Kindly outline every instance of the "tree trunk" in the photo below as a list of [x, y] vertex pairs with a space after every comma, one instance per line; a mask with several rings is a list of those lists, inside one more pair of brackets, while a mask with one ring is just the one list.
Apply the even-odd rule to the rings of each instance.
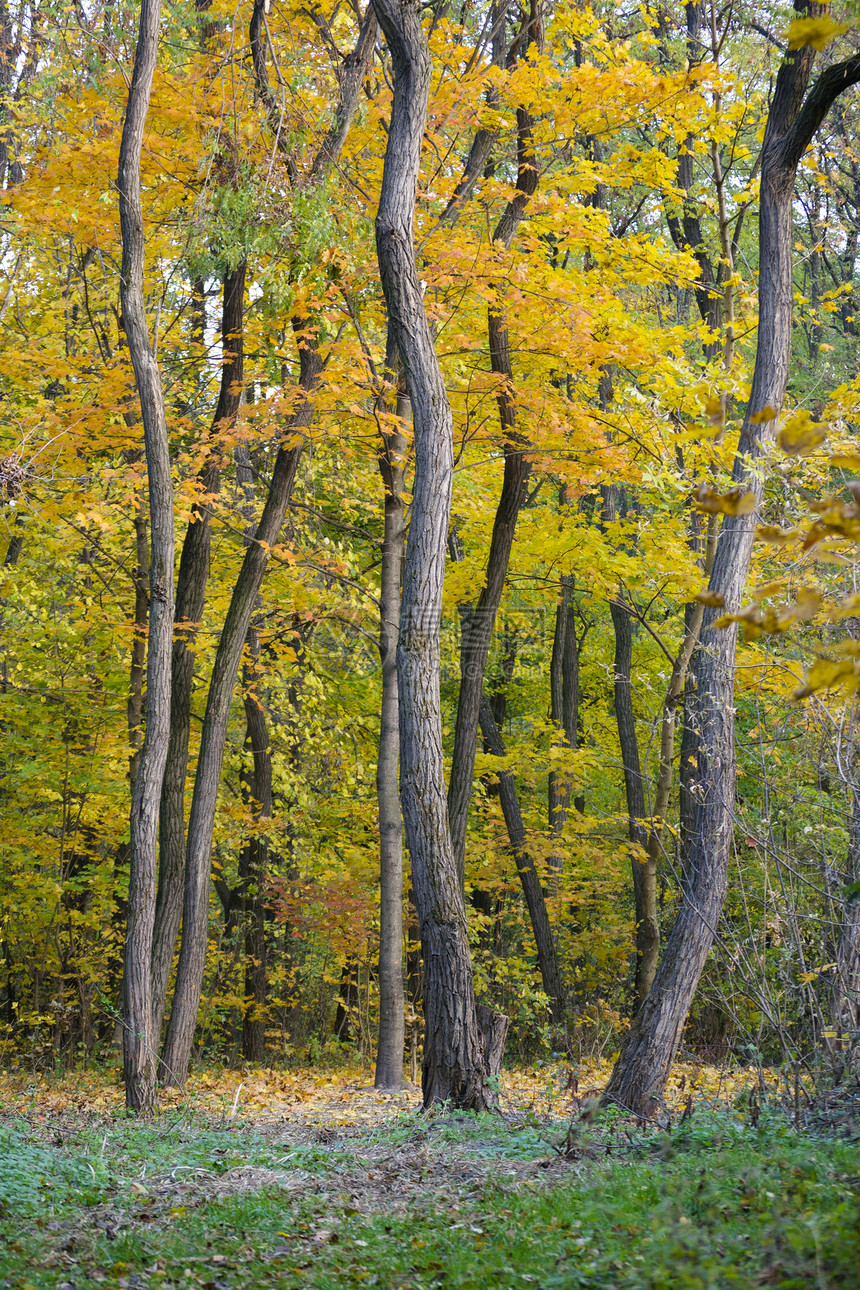
[[[398, 693], [396, 658], [400, 610], [401, 570], [405, 539], [405, 505], [403, 497], [407, 438], [397, 429], [386, 435], [379, 459], [385, 490], [380, 605], [380, 644], [382, 691], [377, 770], [377, 792], [380, 840], [380, 938], [378, 975], [380, 1004], [380, 1022], [374, 1086], [395, 1089], [402, 1087], [405, 1028], [405, 1007], [403, 973], [403, 869], [402, 824], [398, 778], [399, 748]], [[398, 393], [396, 414], [405, 425], [412, 419], [408, 397], [402, 392]]]
[[[301, 400], [283, 429], [284, 446], [279, 447], [262, 516], [244, 558], [221, 633], [208, 694], [188, 830], [182, 924], [182, 936], [173, 1006], [163, 1052], [166, 1083], [183, 1086], [187, 1075], [206, 961], [211, 843], [230, 708], [243, 646], [271, 550], [277, 543], [313, 412], [313, 398], [324, 367], [315, 333], [307, 319], [295, 316], [291, 321], [299, 352]], [[363, 21], [355, 47], [339, 69], [340, 98], [335, 118], [314, 161], [308, 185], [321, 186], [335, 161], [356, 108], [360, 87], [374, 47], [375, 20], [369, 10]]]
[[423, 948], [425, 1033], [423, 1087], [425, 1106], [446, 1099], [456, 1106], [484, 1110], [491, 1104], [477, 1020], [463, 895], [452, 850], [446, 807], [440, 703], [440, 618], [453, 469], [452, 418], [445, 387], [431, 338], [416, 267], [413, 233], [414, 207], [432, 64], [417, 0], [375, 0], [375, 8], [391, 53], [394, 71], [394, 92], [376, 227], [378, 260], [391, 331], [402, 362], [413, 411], [415, 472], [410, 530], [405, 565], [397, 661], [401, 750], [401, 800]]
[[[683, 862], [682, 905], [650, 991], [622, 1047], [604, 1097], [641, 1115], [653, 1114], [656, 1098], [661, 1098], [681, 1037], [682, 1028], [716, 931], [726, 891], [735, 785], [734, 700], [735, 623], [724, 629], [715, 627], [716, 612], [705, 610], [697, 664], [699, 739], [697, 775], [699, 784], [690, 849]], [[778, 73], [763, 142], [759, 227], [760, 309], [756, 360], [749, 405], [740, 437], [733, 474], [735, 485], [751, 489], [760, 503], [764, 484], [755, 464], [774, 429], [774, 422], [756, 423], [751, 418], [767, 406], [779, 410], [784, 399], [790, 355], [792, 316], [792, 206], [795, 174], [800, 159], [837, 95], [860, 80], [860, 55], [825, 70], [807, 95], [814, 53], [811, 46], [786, 55]], [[757, 521], [753, 515], [725, 517], [708, 586], [723, 596], [729, 613], [740, 609]], [[795, 0], [797, 16], [821, 16], [823, 7]]]
[[[200, 472], [198, 483], [204, 497], [188, 527], [182, 548], [177, 581], [172, 662], [170, 739], [161, 796], [159, 827], [159, 876], [152, 953], [153, 998], [153, 1027], [157, 1043], [160, 1038], [168, 984], [182, 913], [185, 861], [185, 786], [187, 777], [196, 637], [203, 616], [209, 571], [211, 538], [211, 508], [206, 498], [218, 490], [221, 477], [217, 460], [212, 460]], [[244, 364], [243, 332], [246, 262], [224, 274], [221, 333], [223, 362], [218, 400], [212, 422], [212, 434], [233, 424], [240, 409]]]
[[656, 861], [647, 855], [648, 830], [645, 821], [647, 811], [632, 699], [632, 632], [631, 619], [623, 599], [610, 601], [610, 611], [615, 634], [614, 679], [615, 711], [623, 768], [628, 815], [628, 830], [631, 841], [639, 845], [645, 853], [642, 858], [634, 856], [632, 862], [636, 923], [636, 952], [635, 999], [638, 1007], [646, 996], [653, 980], [659, 952], [659, 925], [657, 919], [656, 880]]
[[[239, 880], [244, 918], [245, 978], [245, 1005], [243, 1017], [243, 1055], [248, 1060], [262, 1064], [266, 1056], [266, 1012], [268, 985], [267, 968], [265, 884], [269, 868], [269, 849], [265, 838], [259, 834], [249, 839], [240, 857]], [[273, 781], [271, 753], [265, 712], [255, 690], [260, 653], [260, 644], [256, 629], [250, 626], [247, 639], [250, 660], [244, 671], [244, 706], [246, 723], [245, 754], [251, 758], [252, 765], [243, 772], [243, 798], [252, 805], [258, 822], [269, 821], [273, 813]]]
[[[843, 1054], [848, 1054], [860, 1048], [860, 893], [856, 890], [841, 902], [842, 913], [836, 949], [836, 960], [831, 1002], [831, 1016], [836, 1035], [836, 1044]], [[851, 812], [848, 824], [848, 852], [845, 879], [846, 886], [855, 888], [860, 881], [860, 788], [855, 784], [852, 790]]]
[[151, 543], [150, 562], [150, 603], [147, 660], [147, 720], [131, 804], [129, 901], [124, 962], [124, 1071], [127, 1108], [143, 1115], [152, 1115], [156, 1100], [156, 1054], [152, 1020], [151, 948], [155, 913], [158, 806], [168, 747], [170, 714], [170, 660], [173, 624], [174, 515], [169, 446], [160, 374], [151, 347], [143, 291], [145, 248], [140, 186], [140, 163], [144, 131], [158, 47], [159, 0], [142, 0], [138, 39], [122, 137], [118, 173], [122, 243], [121, 312], [141, 405], [148, 478]]
[[[551, 719], [559, 734], [563, 747], [575, 750], [579, 745], [579, 643], [576, 632], [575, 607], [573, 601], [574, 578], [570, 576], [561, 579], [561, 600], [557, 607], [550, 670]], [[558, 839], [561, 835], [567, 822], [575, 784], [569, 774], [560, 774], [553, 769], [548, 776], [548, 820], [551, 836]], [[559, 852], [548, 856], [548, 867], [559, 875], [563, 870], [563, 856]], [[581, 811], [584, 804], [578, 797], [574, 803], [576, 809]]]
[[[224, 622], [210, 682], [188, 828], [181, 944], [173, 1004], [164, 1047], [164, 1083], [185, 1085], [205, 967], [209, 896], [211, 842], [230, 710], [241, 654], [271, 550], [277, 543], [313, 409], [312, 398], [322, 371], [322, 359], [315, 343], [307, 339], [300, 346], [302, 400], [290, 420], [285, 439], [301, 435], [298, 445], [279, 449], [264, 510], [252, 542], [247, 549]], [[303, 320], [293, 319], [294, 328], [301, 337], [304, 330]]]
[[[558, 1023], [563, 1022], [566, 1008], [566, 991], [541, 883], [532, 858], [525, 849], [525, 832], [513, 775], [503, 769], [499, 774], [499, 790], [502, 809], [518, 872], [529, 912], [544, 989], [549, 999], [554, 1020]], [[488, 699], [483, 697], [480, 713], [481, 730], [489, 751], [495, 756], [505, 757], [505, 748], [494, 719]]]
[[149, 550], [146, 511], [142, 495], [136, 499], [136, 512], [134, 521], [136, 561], [134, 577], [135, 601], [134, 622], [127, 707], [127, 722], [130, 752], [129, 771], [129, 782], [132, 796], [134, 792], [143, 740], [144, 705], [144, 681], [146, 665], [146, 641], [149, 605], [148, 585], [149, 563]]
[[[492, 370], [499, 380], [497, 400], [504, 445], [504, 470], [501, 494], [494, 521], [484, 587], [474, 608], [461, 607], [461, 676], [448, 796], [448, 808], [452, 844], [461, 887], [464, 882], [465, 849], [469, 807], [472, 794], [477, 737], [486, 666], [496, 618], [504, 588], [519, 513], [525, 498], [532, 463], [525, 454], [529, 445], [517, 426], [515, 394], [506, 315], [498, 302], [488, 309], [488, 344]], [[494, 230], [493, 243], [508, 251], [539, 179], [533, 137], [534, 119], [524, 108], [517, 109], [517, 189]], [[543, 51], [542, 8], [538, 0], [532, 0], [526, 24], [528, 46]]]

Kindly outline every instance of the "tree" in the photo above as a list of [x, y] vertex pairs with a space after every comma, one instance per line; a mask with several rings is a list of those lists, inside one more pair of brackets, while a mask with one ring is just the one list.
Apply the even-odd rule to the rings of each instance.
[[394, 93], [376, 227], [379, 268], [393, 337], [403, 366], [412, 409], [414, 430], [414, 490], [404, 573], [397, 657], [401, 764], [401, 797], [424, 960], [425, 1053], [422, 1082], [425, 1106], [443, 1100], [474, 1110], [487, 1110], [493, 1103], [476, 1015], [464, 903], [451, 843], [445, 797], [439, 688], [440, 684], [439, 635], [453, 465], [451, 410], [424, 309], [413, 240], [413, 216], [432, 63], [417, 4], [374, 0], [394, 64]]
[[[662, 1092], [680, 1041], [682, 1028], [716, 931], [726, 891], [736, 767], [733, 694], [737, 624], [719, 625], [717, 611], [706, 610], [696, 671], [698, 735], [697, 797], [693, 830], [683, 862], [683, 902], [650, 991], [624, 1043], [603, 1098], [647, 1115]], [[785, 397], [791, 348], [792, 300], [792, 206], [797, 166], [836, 97], [860, 80], [860, 55], [828, 67], [809, 90], [815, 50], [801, 27], [794, 50], [786, 54], [779, 69], [763, 140], [759, 224], [759, 321], [754, 377], [733, 471], [734, 485], [761, 504], [763, 481], [757, 466]], [[753, 510], [724, 519], [708, 589], [737, 613], [748, 573], [756, 524]], [[826, 7], [795, 0], [796, 21], [823, 19]]]
[[138, 39], [120, 151], [118, 179], [123, 249], [121, 280], [122, 321], [135, 374], [144, 426], [151, 536], [147, 665], [146, 729], [136, 773], [131, 807], [129, 899], [124, 962], [124, 1025], [126, 1100], [129, 1108], [147, 1116], [155, 1110], [157, 1037], [153, 1031], [153, 998], [150, 960], [156, 901], [158, 808], [170, 734], [170, 665], [173, 625], [174, 514], [169, 446], [161, 379], [150, 341], [143, 292], [145, 246], [140, 193], [140, 160], [149, 99], [157, 57], [160, 10], [158, 0], [142, 0]]

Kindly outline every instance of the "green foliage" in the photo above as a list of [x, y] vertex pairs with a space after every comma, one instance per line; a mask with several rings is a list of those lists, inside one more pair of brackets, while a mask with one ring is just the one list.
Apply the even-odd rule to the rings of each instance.
[[[505, 1124], [497, 1118], [441, 1114], [403, 1118], [388, 1129], [329, 1138], [325, 1145], [285, 1145], [284, 1131], [212, 1126], [185, 1115], [165, 1131], [119, 1122], [74, 1123], [66, 1117], [42, 1132], [13, 1124], [4, 1131], [3, 1185], [9, 1198], [0, 1250], [0, 1274], [19, 1287], [36, 1282], [47, 1290], [70, 1281], [83, 1288], [146, 1275], [154, 1285], [214, 1284], [227, 1290], [256, 1286], [328, 1288], [401, 1284], [424, 1290], [443, 1286], [506, 1289], [518, 1283], [648, 1290], [767, 1284], [794, 1290], [819, 1282], [847, 1288], [855, 1284], [860, 1243], [857, 1145], [796, 1135], [776, 1118], [751, 1128], [729, 1112], [697, 1113], [674, 1134], [610, 1135], [574, 1165], [559, 1160], [548, 1146], [560, 1127]], [[383, 1190], [372, 1181], [380, 1166], [387, 1171]], [[230, 1185], [244, 1173], [249, 1186]], [[464, 1180], [452, 1193], [451, 1177]]]

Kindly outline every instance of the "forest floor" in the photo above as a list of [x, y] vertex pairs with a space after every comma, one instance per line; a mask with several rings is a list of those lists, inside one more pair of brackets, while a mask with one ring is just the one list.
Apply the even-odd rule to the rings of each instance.
[[501, 1116], [420, 1111], [418, 1090], [387, 1096], [371, 1089], [369, 1071], [353, 1068], [330, 1072], [203, 1072], [194, 1076], [185, 1095], [172, 1094], [156, 1122], [145, 1125], [125, 1117], [116, 1072], [81, 1072], [62, 1079], [0, 1071], [0, 1286], [5, 1290], [126, 1290], [231, 1290], [364, 1287], [407, 1290], [446, 1288], [666, 1287], [860, 1288], [860, 1089], [847, 1089], [810, 1107], [804, 1094], [800, 1126], [780, 1101], [778, 1084], [746, 1072], [725, 1073], [693, 1064], [675, 1068], [659, 1126], [643, 1127], [612, 1112], [595, 1112], [594, 1094], [608, 1073], [600, 1066], [580, 1070], [577, 1087], [564, 1067], [548, 1066], [503, 1076]]

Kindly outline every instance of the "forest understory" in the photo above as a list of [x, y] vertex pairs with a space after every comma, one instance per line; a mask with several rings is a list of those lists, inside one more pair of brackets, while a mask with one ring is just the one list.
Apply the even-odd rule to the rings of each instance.
[[104, 1071], [61, 1080], [10, 1072], [0, 1082], [0, 1285], [5, 1290], [123, 1290], [308, 1286], [324, 1290], [363, 1286], [421, 1290], [449, 1287], [661, 1287], [774, 1287], [795, 1290], [857, 1287], [860, 1275], [860, 1084], [801, 1097], [799, 1114], [774, 1073], [681, 1064], [669, 1080], [663, 1128], [598, 1108], [596, 1098], [609, 1067], [582, 1068], [580, 1092], [574, 1095], [568, 1066], [548, 1063], [539, 1069], [504, 1072], [499, 1115], [421, 1109], [418, 1089], [388, 1095], [372, 1088], [369, 1069], [197, 1072], [155, 1125], [138, 1123], [122, 1110], [122, 1088]]

